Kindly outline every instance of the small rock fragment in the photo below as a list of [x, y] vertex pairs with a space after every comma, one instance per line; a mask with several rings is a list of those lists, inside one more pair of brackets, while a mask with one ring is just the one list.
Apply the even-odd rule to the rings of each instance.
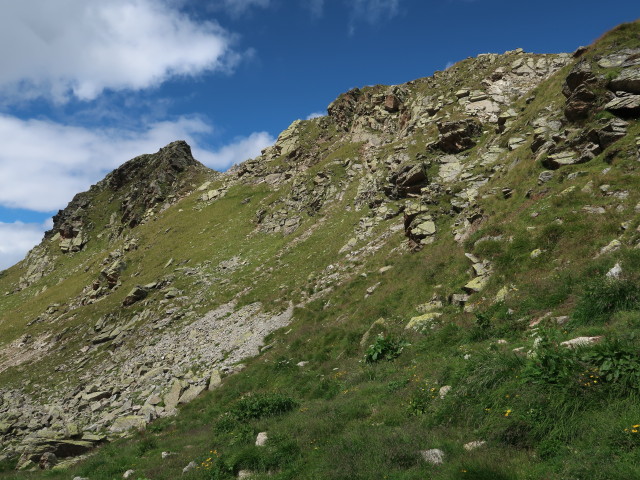
[[193, 461], [191, 461], [188, 465], [184, 467], [182, 473], [187, 473], [197, 467], [197, 464]]
[[449, 393], [452, 388], [450, 385], [444, 385], [446, 386], [442, 386], [439, 390], [439, 395], [440, 399], [444, 399], [448, 393]]
[[600, 336], [588, 337], [584, 336], [582, 337], [577, 337], [573, 339], [567, 341], [561, 342], [561, 346], [562, 345], [568, 348], [576, 348], [591, 345], [600, 342], [604, 336]]
[[463, 448], [468, 451], [471, 451], [484, 446], [485, 444], [486, 446], [486, 441], [473, 441], [468, 443], [464, 444]]
[[257, 446], [265, 446], [266, 443], [268, 439], [268, 435], [267, 432], [259, 432], [257, 436], [255, 444]]
[[616, 261], [616, 264], [607, 272], [606, 277], [615, 279], [619, 279], [622, 273], [622, 269], [620, 263]]
[[443, 451], [439, 449], [431, 449], [427, 450], [419, 451], [424, 461], [433, 465], [440, 465], [444, 463], [444, 459], [445, 455]]

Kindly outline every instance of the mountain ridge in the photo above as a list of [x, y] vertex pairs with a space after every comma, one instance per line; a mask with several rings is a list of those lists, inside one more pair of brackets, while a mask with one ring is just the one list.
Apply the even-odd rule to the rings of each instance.
[[[284, 441], [289, 429], [306, 438], [287, 418], [224, 424], [247, 392], [269, 395], [283, 391], [305, 403], [292, 417], [306, 423], [305, 407], [318, 414], [340, 404], [342, 421], [361, 432], [380, 421], [385, 427], [373, 440], [387, 470], [408, 479], [427, 474], [449, 479], [466, 460], [447, 433], [486, 436], [496, 457], [513, 451], [528, 469], [550, 471], [557, 466], [535, 459], [550, 453], [541, 438], [556, 432], [524, 413], [508, 424], [516, 407], [503, 399], [532, 368], [554, 376], [524, 353], [560, 347], [535, 328], [540, 324], [591, 344], [632, 334], [634, 321], [610, 309], [606, 322], [591, 324], [579, 316], [585, 302], [582, 278], [602, 277], [619, 265], [620, 288], [637, 280], [637, 162], [640, 143], [638, 73], [640, 42], [637, 23], [621, 26], [590, 47], [571, 54], [531, 54], [518, 50], [466, 59], [443, 72], [405, 84], [348, 90], [329, 105], [327, 117], [293, 122], [263, 154], [219, 174], [195, 161], [187, 144], [179, 141], [125, 163], [59, 212], [41, 244], [0, 277], [0, 399], [0, 445], [7, 462], [26, 470], [47, 467], [103, 443], [140, 428], [182, 428], [174, 422], [195, 408], [212, 409], [217, 442], [228, 441], [223, 479], [250, 469], [257, 478], [273, 473], [284, 478], [319, 478], [295, 463], [314, 454], [312, 446]], [[339, 460], [343, 473], [330, 469], [348, 432], [341, 431], [325, 441], [321, 478], [371, 478], [377, 467], [357, 457]], [[279, 432], [274, 459], [247, 445], [246, 433], [267, 424]], [[547, 395], [547, 384], [529, 376], [519, 408], [539, 409], [534, 397]], [[433, 468], [431, 459], [437, 443], [454, 459], [451, 467]], [[349, 417], [349, 405], [365, 405], [367, 388], [376, 397], [375, 409]], [[395, 438], [406, 449], [416, 442], [424, 446], [384, 457], [385, 444]], [[452, 418], [452, 407], [467, 412], [476, 427], [470, 432]], [[489, 387], [477, 379], [483, 369], [501, 372]], [[566, 369], [597, 365], [581, 358], [566, 362]], [[371, 360], [373, 345], [394, 361]], [[633, 294], [623, 304], [631, 316], [637, 307]], [[91, 458], [75, 468], [91, 474]], [[619, 408], [630, 408], [626, 392], [619, 398]], [[487, 469], [502, 475], [495, 457]], [[209, 398], [220, 400], [220, 407], [206, 407]], [[492, 406], [480, 406], [469, 391]], [[486, 414], [490, 409], [503, 409], [495, 418]], [[495, 385], [502, 399], [490, 396]], [[404, 381], [407, 370], [417, 379]]]

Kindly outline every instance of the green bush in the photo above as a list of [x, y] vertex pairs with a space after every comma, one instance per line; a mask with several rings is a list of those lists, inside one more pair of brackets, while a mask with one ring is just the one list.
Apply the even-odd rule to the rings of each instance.
[[579, 301], [573, 314], [574, 320], [582, 324], [587, 324], [602, 323], [608, 320], [609, 316], [618, 311], [631, 310], [640, 308], [640, 285], [635, 281], [624, 279], [615, 279], [614, 278], [598, 278], [586, 284]]
[[551, 329], [546, 329], [540, 328], [538, 331], [538, 336], [535, 342], [535, 353], [528, 358], [524, 371], [524, 379], [530, 381], [537, 383], [557, 384], [564, 383], [571, 379], [574, 375], [578, 366], [575, 350], [570, 349], [560, 345], [559, 331]]
[[300, 404], [295, 400], [282, 394], [272, 393], [267, 394], [250, 394], [243, 397], [237, 401], [230, 411], [232, 416], [241, 421], [273, 416], [288, 412], [295, 408]]
[[437, 394], [437, 389], [433, 387], [429, 388], [426, 384], [415, 389], [410, 396], [408, 404], [408, 411], [410, 415], [421, 415], [427, 413], [431, 405]]
[[396, 339], [379, 335], [376, 339], [373, 344], [369, 346], [365, 353], [365, 363], [374, 363], [384, 359], [388, 361], [392, 360], [398, 357], [405, 347], [409, 346], [409, 343], [401, 339]]
[[609, 341], [597, 346], [590, 350], [583, 353], [582, 360], [586, 363], [594, 367], [598, 372], [598, 378], [602, 381], [611, 384], [624, 391], [640, 390], [640, 353], [637, 348], [621, 344], [619, 341]]
[[201, 458], [198, 464], [197, 471], [194, 475], [199, 479], [214, 480], [222, 480], [235, 478], [233, 469], [217, 450], [213, 450], [209, 452], [208, 456]]

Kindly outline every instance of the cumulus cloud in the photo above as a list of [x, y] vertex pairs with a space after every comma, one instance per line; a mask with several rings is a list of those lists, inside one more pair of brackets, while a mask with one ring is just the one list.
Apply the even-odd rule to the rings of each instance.
[[181, 117], [176, 120], [153, 123], [144, 129], [136, 131], [117, 129], [93, 129], [63, 125], [54, 122], [41, 120], [24, 120], [8, 115], [0, 115], [0, 136], [3, 140], [3, 147], [0, 151], [0, 205], [46, 212], [64, 207], [74, 194], [85, 190], [108, 172], [129, 159], [144, 153], [153, 153], [163, 146], [177, 139], [184, 139], [191, 145], [194, 157], [212, 168], [223, 170], [232, 164], [257, 155], [261, 149], [273, 143], [274, 139], [265, 132], [253, 133], [247, 137], [235, 139], [232, 143], [214, 151], [201, 147], [203, 136], [213, 133], [213, 127], [200, 117]]
[[309, 120], [321, 117], [326, 115], [326, 113], [325, 112], [317, 111], [319, 112], [314, 112], [310, 114], [306, 117], [306, 120]]
[[241, 137], [237, 138], [230, 144], [223, 147], [216, 151], [212, 152], [201, 151], [199, 160], [210, 166], [218, 166], [218, 169], [224, 169], [248, 159], [254, 158], [260, 154], [261, 150], [274, 143], [276, 139], [266, 132], [255, 132], [247, 137]]
[[[3, 60], [0, 72], [0, 89], [15, 98], [26, 99], [46, 97], [63, 103], [72, 96], [82, 100], [93, 100], [105, 90], [138, 90], [156, 86], [173, 76], [192, 76], [206, 71], [229, 70], [240, 57], [231, 49], [232, 35], [215, 23], [194, 20], [179, 11], [175, 3], [168, 0], [69, 0], [53, 2], [49, 0], [0, 1], [0, 56]], [[265, 2], [267, 0], [224, 0], [240, 8], [244, 4]]]
[[21, 260], [32, 247], [40, 242], [45, 231], [51, 228], [49, 222], [42, 224], [17, 222], [9, 223], [0, 222], [0, 271], [7, 268]]

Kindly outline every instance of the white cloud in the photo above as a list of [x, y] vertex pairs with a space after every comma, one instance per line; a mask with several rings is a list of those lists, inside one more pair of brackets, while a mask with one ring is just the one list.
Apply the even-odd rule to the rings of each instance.
[[232, 164], [257, 155], [261, 149], [273, 143], [274, 139], [265, 132], [254, 133], [247, 137], [237, 139], [231, 144], [214, 152], [198, 146], [204, 135], [213, 133], [213, 127], [199, 117], [182, 117], [174, 121], [157, 122], [139, 131], [116, 129], [94, 129], [68, 126], [41, 120], [24, 120], [6, 115], [0, 115], [0, 136], [3, 140], [3, 147], [0, 151], [0, 205], [40, 211], [50, 211], [64, 207], [74, 194], [85, 190], [111, 170], [137, 155], [156, 152], [159, 148], [177, 139], [184, 139], [191, 145], [194, 157], [212, 168], [223, 170]]
[[199, 160], [209, 166], [217, 166], [217, 169], [224, 169], [248, 159], [254, 158], [260, 154], [261, 150], [273, 144], [276, 139], [266, 132], [255, 132], [247, 137], [240, 137], [235, 139], [233, 143], [229, 144], [214, 152], [201, 151]]
[[384, 19], [389, 19], [397, 15], [399, 7], [400, 0], [352, 0], [347, 3], [351, 4], [354, 20], [361, 20], [373, 25], [378, 23]]
[[17, 222], [11, 223], [6, 223], [0, 222], [0, 271], [7, 268], [21, 260], [32, 247], [40, 242], [45, 231], [51, 228], [49, 222], [42, 224]]
[[[231, 49], [232, 36], [216, 23], [197, 21], [180, 12], [170, 0], [67, 0], [54, 2], [49, 0], [0, 1], [0, 57], [2, 61], [0, 72], [0, 89], [16, 98], [26, 99], [48, 96], [61, 103], [73, 96], [82, 100], [93, 100], [106, 89], [119, 90], [138, 90], [156, 86], [173, 76], [192, 76], [206, 71], [227, 70], [240, 58]], [[226, 2], [239, 4], [262, 2], [267, 0], [250, 0]]]
[[326, 114], [325, 112], [317, 111], [319, 112], [314, 112], [310, 114], [306, 117], [306, 120], [309, 120], [325, 116]]

